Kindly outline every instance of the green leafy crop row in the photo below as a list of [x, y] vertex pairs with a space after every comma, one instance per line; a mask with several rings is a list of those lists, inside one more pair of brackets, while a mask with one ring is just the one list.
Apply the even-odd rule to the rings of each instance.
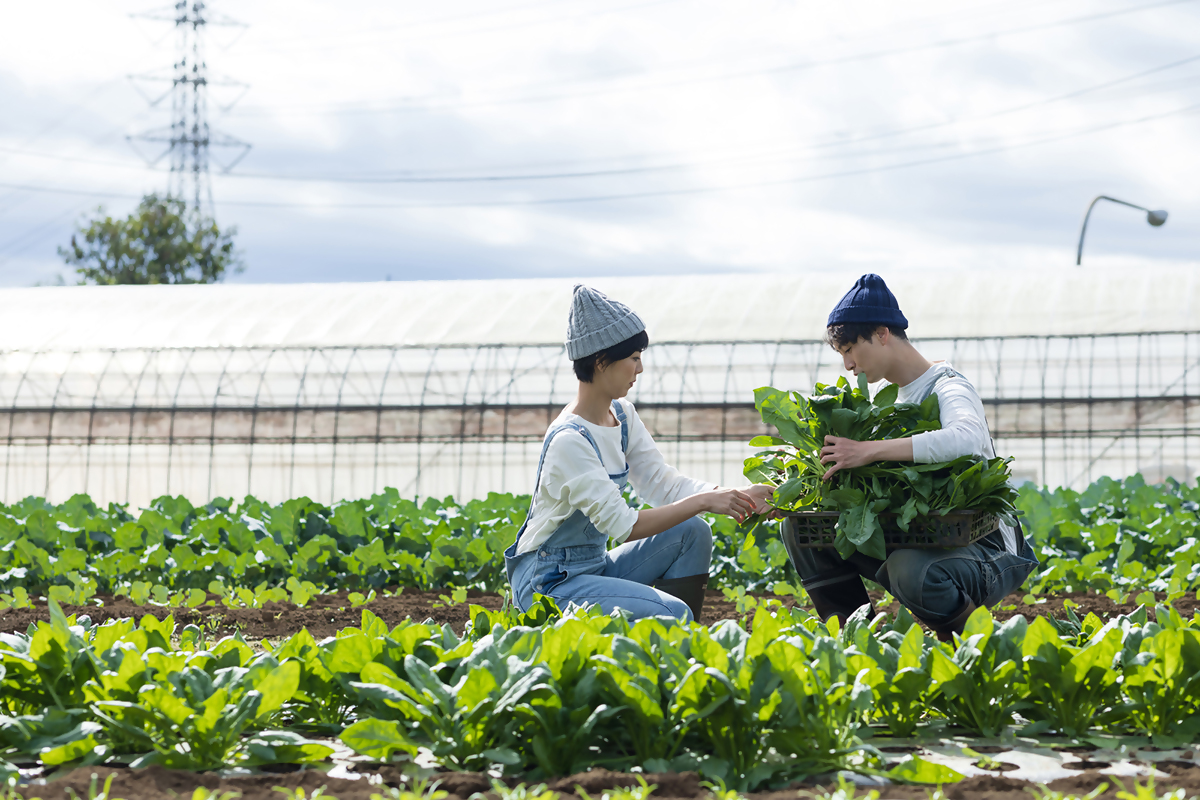
[[[197, 605], [208, 601], [210, 591], [237, 605], [254, 605], [266, 599], [303, 603], [315, 593], [348, 590], [364, 594], [388, 586], [440, 589], [458, 587], [502, 592], [506, 587], [502, 555], [526, 514], [528, 495], [496, 494], [463, 504], [428, 499], [417, 505], [390, 489], [372, 497], [328, 506], [301, 497], [272, 506], [249, 496], [239, 504], [223, 498], [198, 507], [181, 497], [160, 497], [138, 512], [120, 504], [99, 505], [79, 494], [58, 506], [34, 497], [0, 508], [0, 607], [26, 604], [41, 594], [65, 603], [84, 604], [96, 594], [121, 594], [162, 605]], [[1026, 585], [1034, 592], [1105, 590], [1117, 599], [1146, 589], [1177, 594], [1195, 589], [1200, 579], [1200, 488], [1173, 483], [1149, 487], [1137, 476], [1121, 481], [1103, 478], [1082, 492], [1021, 487], [1018, 503], [1022, 524], [1043, 564]], [[740, 525], [728, 517], [710, 516], [714, 542], [712, 587], [743, 591], [793, 591], [797, 581], [773, 522], [759, 521]]]
[[1150, 487], [1139, 474], [1122, 480], [1102, 477], [1082, 492], [1066, 489], [1040, 490], [1028, 484], [1021, 489], [1022, 522], [1043, 565], [1026, 585], [1033, 592], [1090, 591], [1106, 592], [1115, 600], [1123, 600], [1128, 593], [1148, 590], [1178, 595], [1195, 589], [1200, 581], [1200, 485], [1183, 485], [1172, 480]]
[[[194, 506], [183, 497], [162, 496], [138, 513], [119, 503], [101, 507], [85, 495], [76, 495], [59, 506], [34, 497], [0, 508], [0, 606], [27, 606], [40, 593], [65, 604], [82, 605], [98, 594], [123, 594], [138, 603], [192, 607], [210, 601], [209, 592], [221, 596], [230, 605], [255, 606], [266, 600], [304, 603], [315, 593], [343, 590], [366, 592], [390, 585], [426, 590], [459, 587], [502, 592], [507, 585], [501, 553], [512, 541], [528, 507], [529, 495], [497, 494], [459, 505], [450, 498], [413, 503], [391, 489], [364, 500], [344, 501], [331, 507], [301, 497], [273, 506], [249, 496], [237, 504], [221, 497], [203, 506]], [[757, 542], [749, 528], [714, 515], [716, 584], [761, 591], [789, 578], [782, 544], [764, 528]]]
[[427, 499], [419, 505], [389, 489], [368, 499], [340, 502], [331, 507], [301, 497], [274, 506], [248, 496], [239, 504], [219, 498], [199, 508], [181, 497], [159, 497], [137, 515], [122, 505], [97, 506], [87, 495], [77, 495], [57, 506], [35, 497], [0, 509], [0, 591], [60, 586], [78, 595], [128, 593], [135, 582], [172, 590], [211, 590], [223, 595], [235, 587], [286, 586], [290, 580], [322, 590], [363, 589], [397, 585], [427, 589], [458, 585], [496, 591], [506, 584], [501, 553], [512, 540], [527, 511], [528, 496], [491, 494], [487, 499], [460, 504]]
[[865, 607], [840, 630], [801, 611], [759, 612], [749, 633], [731, 620], [706, 628], [662, 618], [633, 621], [577, 609], [562, 614], [544, 597], [526, 614], [472, 608], [474, 622], [461, 637], [450, 628], [407, 621], [391, 629], [367, 610], [360, 625], [318, 642], [306, 630], [257, 654], [237, 636], [210, 643], [199, 629], [149, 617], [95, 625], [51, 607], [51, 622], [39, 623], [25, 635], [0, 634], [0, 773], [34, 756], [47, 765], [133, 763], [197, 769], [325, 760], [332, 752], [329, 736], [368, 758], [386, 761], [425, 753], [447, 769], [500, 769], [533, 777], [570, 774], [594, 766], [655, 771], [695, 769], [740, 790], [776, 786], [798, 777], [845, 768], [915, 781], [946, 781], [956, 774], [915, 759], [890, 769], [871, 738], [953, 726], [976, 735], [995, 736], [1021, 714], [1030, 733], [1052, 730], [1076, 737], [1100, 731], [1145, 736], [1159, 746], [1193, 739], [1200, 731], [1200, 624], [1160, 606], [1152, 623], [1144, 611], [1104, 623], [1093, 616], [1059, 623], [1016, 617], [1000, 625], [982, 608], [972, 616], [955, 647], [926, 637], [908, 614], [867, 620]]

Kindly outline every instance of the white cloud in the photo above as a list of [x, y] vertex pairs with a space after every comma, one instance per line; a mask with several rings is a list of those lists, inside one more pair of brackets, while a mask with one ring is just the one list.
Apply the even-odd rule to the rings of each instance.
[[[1054, 103], [1047, 100], [1197, 55], [1199, 12], [1186, 3], [1109, 16], [1133, 6], [1115, 0], [988, 3], [860, 1], [819, 5], [778, 0], [738, 3], [637, 0], [470, 0], [433, 7], [365, 0], [351, 6], [304, 0], [215, 1], [209, 8], [247, 21], [249, 30], [213, 29], [209, 66], [253, 86], [232, 114], [212, 113], [213, 124], [255, 145], [239, 172], [296, 176], [505, 175], [637, 170], [550, 180], [370, 185], [215, 177], [220, 221], [238, 225], [249, 263], [243, 281], [400, 278], [746, 270], [785, 271], [879, 264], [986, 268], [1071, 263], [1080, 220], [1090, 198], [1104, 192], [1171, 211], [1167, 226], [1152, 230], [1128, 208], [1099, 208], [1088, 236], [1087, 258], [1163, 263], [1193, 260], [1200, 240], [1200, 192], [1193, 153], [1200, 113], [1171, 114], [1200, 100], [1195, 88], [1200, 61]], [[166, 185], [164, 174], [146, 171], [123, 137], [166, 122], [166, 112], [151, 110], [121, 76], [169, 66], [174, 52], [168, 24], [130, 18], [140, 1], [14, 5], [0, 31], [0, 167], [7, 185], [113, 192], [105, 205], [125, 212], [142, 192]], [[59, 270], [54, 248], [68, 238], [74, 209], [103, 199], [0, 187], [0, 204], [16, 208], [0, 217], [0, 283], [31, 283]], [[629, 199], [491, 208], [454, 206], [614, 195]], [[1154, 116], [1162, 119], [1090, 133], [1094, 129]], [[355, 209], [364, 204], [452, 207]], [[296, 204], [285, 209], [238, 203]]]

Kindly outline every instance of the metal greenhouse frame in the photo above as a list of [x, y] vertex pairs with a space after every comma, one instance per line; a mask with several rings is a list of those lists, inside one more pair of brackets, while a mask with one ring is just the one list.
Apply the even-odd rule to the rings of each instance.
[[[59, 501], [81, 490], [102, 501], [142, 503], [159, 494], [184, 494], [193, 499], [254, 493], [272, 501], [304, 493], [327, 502], [395, 486], [407, 495], [454, 495], [464, 499], [493, 491], [529, 491], [540, 438], [555, 415], [574, 395], [576, 383], [561, 344], [445, 344], [430, 346], [237, 346], [13, 350], [0, 355], [0, 431], [5, 431], [4, 500], [37, 493]], [[1162, 332], [926, 338], [915, 342], [930, 359], [947, 358], [976, 384], [985, 404], [999, 453], [1014, 455], [1016, 475], [1040, 482], [1078, 487], [1103, 474], [1194, 477], [1200, 332]], [[648, 427], [669, 456], [686, 472], [730, 483], [738, 482], [748, 439], [764, 430], [752, 405], [753, 389], [764, 384], [803, 391], [843, 374], [838, 356], [822, 341], [657, 341], [646, 353], [646, 370], [631, 396]]]

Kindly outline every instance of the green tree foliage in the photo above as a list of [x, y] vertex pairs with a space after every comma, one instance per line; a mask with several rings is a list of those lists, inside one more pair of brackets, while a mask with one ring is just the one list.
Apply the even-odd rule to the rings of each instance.
[[81, 285], [218, 283], [229, 273], [240, 273], [244, 268], [234, 242], [237, 227], [231, 227], [222, 232], [213, 219], [205, 217], [196, 219], [189, 215], [183, 200], [151, 194], [145, 196], [135, 211], [123, 220], [104, 215], [103, 208], [96, 210], [99, 216], [78, 229], [72, 236], [69, 247], [59, 247], [59, 253], [68, 265], [75, 268]]

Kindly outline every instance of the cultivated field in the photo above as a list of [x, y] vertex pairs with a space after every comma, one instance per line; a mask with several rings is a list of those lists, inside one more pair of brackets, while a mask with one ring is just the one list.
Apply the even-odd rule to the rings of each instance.
[[956, 644], [940, 644], [886, 594], [873, 594], [880, 615], [870, 620], [864, 608], [843, 630], [812, 617], [772, 523], [712, 519], [718, 551], [705, 616], [698, 624], [612, 618], [543, 601], [526, 615], [506, 604], [498, 554], [511, 539], [529, 500], [505, 494], [470, 503], [405, 501], [393, 492], [329, 507], [301, 498], [276, 505], [218, 500], [198, 508], [182, 498], [162, 498], [144, 510], [100, 506], [80, 495], [57, 507], [33, 498], [0, 511], [0, 768], [22, 782], [52, 780], [20, 792], [54, 798], [113, 774], [112, 796], [147, 797], [204, 787], [275, 797], [275, 785], [361, 798], [428, 778], [462, 798], [500, 786], [547, 783], [554, 791], [643, 792], [638, 777], [658, 786], [656, 796], [692, 797], [724, 787], [755, 796], [798, 784], [826, 786], [840, 770], [889, 783], [885, 796], [924, 797], [927, 785], [942, 783], [948, 798], [1022, 792], [1034, 782], [1077, 793], [1156, 776], [1156, 792], [1200, 783], [1191, 745], [1200, 736], [1200, 618], [1195, 613], [1196, 487], [1148, 486], [1135, 479], [1099, 482], [1084, 492], [1022, 490], [1019, 507], [1043, 564], [1021, 592], [974, 616]]

